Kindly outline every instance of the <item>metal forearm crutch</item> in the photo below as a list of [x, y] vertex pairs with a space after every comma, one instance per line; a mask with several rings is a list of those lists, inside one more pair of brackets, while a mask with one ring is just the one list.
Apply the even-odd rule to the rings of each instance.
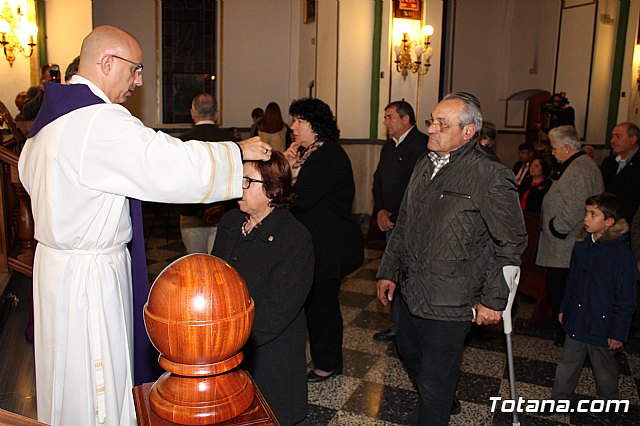
[[[507, 357], [509, 373], [510, 391], [511, 399], [516, 401], [515, 374], [512, 347], [512, 307], [516, 294], [520, 276], [520, 267], [508, 265], [503, 268], [503, 272], [505, 279], [510, 291], [507, 305], [503, 313], [503, 320], [504, 332], [506, 339]], [[518, 426], [520, 425], [517, 411], [514, 406], [513, 417], [513, 425]]]

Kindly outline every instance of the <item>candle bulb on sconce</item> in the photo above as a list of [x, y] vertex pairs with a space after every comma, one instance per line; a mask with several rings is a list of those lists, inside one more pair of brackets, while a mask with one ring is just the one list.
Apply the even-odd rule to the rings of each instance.
[[[423, 75], [427, 73], [430, 66], [430, 59], [433, 54], [433, 50], [430, 45], [430, 37], [434, 32], [434, 28], [430, 25], [425, 25], [422, 30], [423, 38], [422, 44], [416, 41], [412, 41], [408, 33], [404, 32], [403, 37], [399, 45], [394, 46], [396, 70], [402, 74], [404, 81], [410, 71], [419, 75]], [[415, 61], [413, 58], [415, 55]]]
[[15, 60], [17, 53], [21, 53], [26, 57], [31, 57], [36, 44], [35, 39], [38, 29], [36, 25], [28, 21], [23, 12], [20, 5], [10, 7], [9, 2], [4, 0], [4, 5], [0, 9], [0, 42], [7, 60], [11, 67]]

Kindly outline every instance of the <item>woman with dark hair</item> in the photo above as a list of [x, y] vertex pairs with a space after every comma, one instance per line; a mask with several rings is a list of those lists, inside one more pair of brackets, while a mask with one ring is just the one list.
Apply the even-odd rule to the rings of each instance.
[[309, 231], [313, 242], [315, 257], [314, 281], [308, 298], [305, 304], [311, 356], [314, 367], [308, 374], [309, 382], [320, 382], [342, 372], [342, 350], [343, 325], [338, 296], [342, 279], [362, 264], [364, 251], [361, 231], [351, 217], [351, 209], [355, 194], [355, 187], [350, 159], [338, 142], [339, 130], [329, 106], [318, 99], [305, 98], [293, 101], [289, 110], [292, 120], [293, 142], [285, 155], [291, 166], [294, 179], [295, 204], [291, 211]]
[[527, 185], [519, 187], [520, 201], [522, 210], [531, 212], [540, 213], [542, 205], [543, 198], [549, 188], [550, 184], [548, 178], [552, 169], [549, 164], [540, 158], [536, 158], [530, 163], [529, 172], [531, 179]]
[[269, 161], [249, 161], [244, 164], [243, 195], [239, 202], [239, 209], [230, 210], [220, 222], [212, 254], [224, 259], [242, 275], [255, 304], [255, 318], [250, 337], [243, 350], [244, 354], [243, 368], [249, 371], [271, 408], [282, 425], [291, 425], [306, 420], [308, 407], [307, 396], [305, 345], [306, 341], [305, 318], [303, 307], [313, 281], [313, 247], [309, 233], [293, 216], [286, 207], [291, 206], [293, 198], [290, 167], [282, 153], [273, 152]]
[[269, 143], [273, 147], [273, 151], [284, 152], [291, 142], [290, 130], [283, 120], [280, 108], [278, 104], [274, 102], [269, 102], [261, 119], [256, 124], [258, 134], [263, 142]]

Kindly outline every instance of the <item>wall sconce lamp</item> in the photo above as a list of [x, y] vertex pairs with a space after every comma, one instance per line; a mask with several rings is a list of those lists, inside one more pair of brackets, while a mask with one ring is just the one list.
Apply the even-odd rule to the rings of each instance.
[[33, 53], [33, 49], [36, 44], [35, 40], [38, 30], [37, 26], [33, 23], [29, 22], [23, 13], [20, 4], [16, 5], [12, 8], [9, 4], [9, 0], [4, 0], [4, 6], [0, 11], [0, 44], [3, 48], [5, 56], [11, 67], [18, 53], [22, 53], [26, 57], [30, 57]]
[[[430, 25], [425, 25], [422, 30], [423, 36], [423, 43], [419, 43], [411, 40], [408, 33], [403, 33], [401, 44], [394, 46], [396, 70], [402, 74], [405, 81], [409, 71], [422, 75], [426, 74], [431, 66], [430, 59], [433, 54], [433, 50], [430, 45], [430, 37], [434, 32], [434, 28]], [[412, 59], [415, 54], [415, 61]]]

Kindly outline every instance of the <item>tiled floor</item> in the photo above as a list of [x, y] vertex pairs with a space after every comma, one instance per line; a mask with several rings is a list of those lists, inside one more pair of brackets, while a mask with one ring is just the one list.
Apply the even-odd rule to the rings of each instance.
[[[368, 244], [365, 265], [346, 279], [342, 286], [341, 301], [345, 327], [344, 338], [344, 373], [323, 383], [309, 385], [310, 412], [309, 420], [314, 425], [407, 425], [417, 396], [393, 345], [373, 342], [371, 335], [391, 325], [389, 313], [375, 298], [375, 273], [382, 255], [381, 244]], [[458, 395], [462, 404], [462, 413], [451, 418], [451, 425], [504, 425], [512, 423], [512, 413], [492, 413], [490, 397], [497, 396], [508, 399], [509, 391], [505, 337], [499, 328], [485, 329], [481, 336], [470, 338], [464, 354], [461, 377], [458, 386]], [[526, 326], [526, 319], [531, 316], [533, 306], [530, 301], [518, 298], [513, 340], [517, 395], [527, 399], [548, 399], [561, 349], [553, 346], [551, 329], [545, 327], [531, 328]], [[636, 335], [618, 355], [622, 366], [620, 386], [621, 398], [630, 400], [630, 412], [618, 414], [605, 413], [599, 414], [573, 413], [564, 415], [544, 416], [528, 413], [519, 414], [519, 419], [523, 425], [553, 425], [557, 424], [594, 425], [600, 424], [623, 425], [635, 425], [640, 423], [640, 336]], [[145, 205], [148, 266], [151, 280], [168, 264], [182, 255], [184, 248], [180, 240], [175, 207]], [[591, 369], [584, 368], [576, 393], [578, 398], [593, 398], [595, 386]], [[5, 377], [0, 377], [0, 407], [9, 406], [10, 391], [4, 387]], [[6, 347], [6, 326], [0, 335], [0, 346]]]
[[[391, 323], [389, 311], [375, 299], [375, 274], [382, 255], [382, 244], [368, 244], [363, 267], [348, 277], [342, 285], [340, 298], [345, 327], [344, 336], [344, 373], [323, 383], [309, 385], [310, 420], [313, 425], [407, 425], [418, 397], [399, 359], [394, 345], [374, 342], [371, 338], [375, 332], [388, 328]], [[451, 425], [471, 425], [512, 424], [512, 413], [491, 413], [491, 396], [510, 398], [505, 337], [500, 327], [485, 329], [482, 336], [470, 338], [464, 356], [458, 394], [462, 404], [462, 413], [451, 417]], [[512, 341], [515, 367], [517, 395], [527, 399], [544, 399], [549, 397], [556, 365], [562, 350], [553, 345], [551, 329], [546, 327], [526, 327], [526, 319], [531, 317], [533, 306], [531, 301], [518, 298]], [[618, 356], [622, 365], [620, 386], [621, 398], [630, 400], [630, 412], [621, 414], [579, 414], [544, 416], [525, 413], [518, 415], [523, 425], [588, 424], [635, 425], [640, 423], [640, 401], [638, 391], [640, 384], [640, 336], [636, 335]], [[163, 215], [155, 216], [155, 224], [147, 229], [148, 243], [148, 264], [151, 277], [181, 255], [182, 246], [179, 240], [179, 231], [172, 225], [178, 221], [170, 210], [166, 209]], [[585, 367], [576, 391], [578, 398], [593, 398], [595, 386], [591, 370]], [[147, 216], [144, 223], [151, 225], [154, 219]], [[164, 222], [167, 217], [170, 222], [168, 227]]]

